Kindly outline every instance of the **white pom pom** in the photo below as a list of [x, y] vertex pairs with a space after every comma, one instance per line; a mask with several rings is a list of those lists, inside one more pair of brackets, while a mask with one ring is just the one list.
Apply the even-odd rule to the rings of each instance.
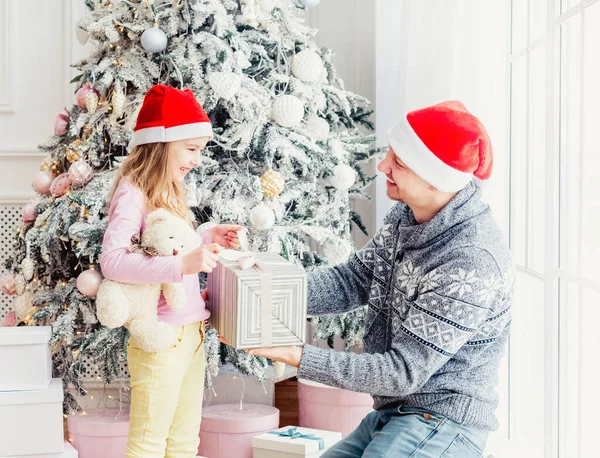
[[329, 179], [332, 185], [339, 190], [343, 191], [347, 190], [353, 186], [355, 182], [356, 178], [356, 174], [355, 170], [351, 167], [345, 164], [339, 164], [334, 167], [333, 172], [333, 176]]

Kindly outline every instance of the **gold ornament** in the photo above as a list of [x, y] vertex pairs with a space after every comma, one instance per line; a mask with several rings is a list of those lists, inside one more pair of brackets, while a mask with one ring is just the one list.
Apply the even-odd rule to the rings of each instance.
[[26, 281], [23, 275], [19, 274], [16, 274], [14, 278], [16, 291], [18, 295], [22, 295], [24, 293], [26, 285]]
[[52, 156], [47, 156], [41, 164], [40, 167], [40, 171], [49, 171], [56, 176], [60, 174], [61, 167], [60, 166], [60, 162], [52, 158]]
[[24, 258], [21, 264], [21, 270], [25, 280], [30, 281], [33, 279], [34, 271], [34, 265], [32, 260], [28, 257], [27, 257], [25, 258]]
[[91, 114], [95, 113], [98, 106], [98, 102], [99, 100], [98, 95], [96, 91], [90, 90], [85, 96], [85, 103], [87, 111]]
[[283, 190], [285, 185], [285, 181], [283, 177], [280, 173], [275, 171], [271, 168], [270, 168], [262, 174], [260, 178], [261, 187], [264, 195], [267, 197], [275, 197], [280, 195]]
[[66, 157], [69, 162], [73, 163], [81, 158], [81, 151], [80, 151], [84, 144], [82, 140], [78, 139], [68, 145], [66, 151]]

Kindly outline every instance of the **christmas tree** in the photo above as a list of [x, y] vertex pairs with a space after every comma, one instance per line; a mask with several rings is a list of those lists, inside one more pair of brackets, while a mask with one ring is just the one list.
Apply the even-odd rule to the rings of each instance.
[[[145, 92], [156, 83], [192, 89], [212, 120], [215, 137], [205, 150], [202, 164], [185, 179], [188, 201], [198, 223], [230, 222], [248, 226], [252, 250], [277, 252], [309, 269], [343, 262], [353, 251], [351, 226], [365, 230], [358, 215], [350, 210], [350, 195], [362, 195], [370, 179], [362, 173], [359, 162], [370, 159], [374, 137], [365, 133], [372, 129], [367, 99], [347, 91], [331, 63], [333, 53], [310, 40], [316, 32], [302, 24], [302, 4], [295, 0], [252, 0], [86, 1], [90, 12], [77, 26], [76, 35], [83, 44], [90, 39], [96, 47], [90, 57], [74, 65], [82, 73], [73, 80], [76, 103], [57, 116], [54, 134], [41, 148], [48, 153], [32, 183], [38, 195], [26, 206], [22, 225], [14, 238], [14, 254], [7, 266], [13, 276], [17, 292], [14, 308], [25, 324], [51, 325], [55, 376], [62, 377], [75, 394], [85, 394], [83, 380], [89, 360], [98, 367], [107, 383], [122, 375], [128, 336], [126, 329], [106, 329], [97, 322], [94, 299], [101, 277], [97, 264], [106, 223], [107, 203], [115, 173], [127, 153], [127, 145]], [[266, 361], [218, 343], [214, 329], [207, 334], [206, 346], [209, 372], [215, 374], [219, 361], [232, 361], [242, 373], [263, 377]], [[351, 315], [317, 319], [317, 337], [329, 339], [340, 333], [351, 345], [361, 340], [362, 310]], [[66, 396], [67, 409], [77, 407], [74, 395]]]

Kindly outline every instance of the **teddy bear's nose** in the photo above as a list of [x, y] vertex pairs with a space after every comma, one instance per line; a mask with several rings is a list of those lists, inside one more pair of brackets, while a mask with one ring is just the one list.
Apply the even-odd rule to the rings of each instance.
[[178, 251], [177, 249], [173, 249], [173, 256], [177, 256], [178, 255]]

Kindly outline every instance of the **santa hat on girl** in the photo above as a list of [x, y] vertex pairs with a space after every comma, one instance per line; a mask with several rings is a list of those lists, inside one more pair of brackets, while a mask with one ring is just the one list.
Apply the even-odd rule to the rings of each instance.
[[213, 137], [211, 122], [200, 104], [190, 89], [180, 90], [163, 84], [154, 86], [147, 92], [138, 116], [133, 136], [129, 144], [130, 150], [139, 145], [151, 143], [176, 141], [200, 137]]
[[458, 101], [448, 101], [425, 108], [409, 112], [406, 117], [388, 131], [389, 143], [395, 154], [413, 171], [424, 180], [442, 192], [455, 192], [460, 190], [472, 180], [478, 183], [491, 177], [493, 162], [493, 152], [489, 137], [482, 123]]

